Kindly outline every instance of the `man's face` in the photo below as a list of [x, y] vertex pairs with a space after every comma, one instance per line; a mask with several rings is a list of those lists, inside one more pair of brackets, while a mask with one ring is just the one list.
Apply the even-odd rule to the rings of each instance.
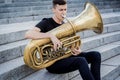
[[57, 4], [53, 9], [54, 14], [56, 18], [62, 21], [63, 20], [64, 20], [63, 16], [61, 15], [66, 15], [67, 11], [67, 4], [63, 5], [59, 5]]

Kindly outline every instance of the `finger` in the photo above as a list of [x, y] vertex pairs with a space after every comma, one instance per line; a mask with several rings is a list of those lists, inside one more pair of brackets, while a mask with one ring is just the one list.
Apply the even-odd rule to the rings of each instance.
[[78, 55], [80, 52], [77, 50], [75, 49], [74, 48], [72, 52], [76, 55]]
[[72, 50], [74, 53], [77, 52], [77, 51], [74, 47]]
[[72, 55], [76, 56], [77, 54], [73, 52]]
[[57, 44], [54, 44], [54, 49], [56, 52], [57, 48]]
[[61, 47], [63, 44], [61, 41], [60, 43]]
[[58, 50], [59, 49], [62, 48], [62, 43], [60, 41], [57, 45]]
[[74, 49], [75, 52], [81, 52], [81, 50], [79, 49]]
[[57, 48], [59, 51], [60, 47], [60, 44], [57, 44]]

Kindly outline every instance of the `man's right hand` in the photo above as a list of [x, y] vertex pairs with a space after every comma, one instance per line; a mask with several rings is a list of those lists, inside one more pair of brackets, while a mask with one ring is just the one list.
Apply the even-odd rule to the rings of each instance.
[[60, 42], [60, 41], [56, 36], [52, 35], [50, 35], [50, 38], [54, 46], [54, 49], [55, 51], [61, 47], [62, 47], [62, 42]]

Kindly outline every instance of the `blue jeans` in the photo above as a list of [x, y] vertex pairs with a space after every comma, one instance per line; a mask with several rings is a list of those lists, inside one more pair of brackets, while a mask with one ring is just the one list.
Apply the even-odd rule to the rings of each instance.
[[[72, 71], [79, 70], [80, 73], [83, 79], [84, 80], [101, 80], [100, 77], [100, 72], [101, 60], [101, 56], [99, 52], [93, 51], [89, 51], [91, 52], [83, 52], [79, 55], [77, 56], [73, 56], [66, 58], [60, 60], [56, 62], [52, 65], [46, 68], [49, 72], [54, 73], [60, 74], [63, 73], [67, 73]], [[90, 67], [89, 69], [88, 63], [90, 63]]]

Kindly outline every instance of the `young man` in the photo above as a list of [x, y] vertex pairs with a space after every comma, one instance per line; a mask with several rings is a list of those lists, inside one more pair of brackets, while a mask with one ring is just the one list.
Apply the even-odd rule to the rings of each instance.
[[[79, 70], [80, 73], [83, 79], [84, 80], [100, 80], [100, 70], [101, 60], [101, 56], [99, 52], [92, 51], [90, 52], [81, 52], [81, 50], [79, 49], [72, 49], [73, 53], [71, 57], [65, 58], [55, 62], [54, 64], [49, 67], [46, 68], [49, 72], [54, 73], [59, 73], [57, 74], [63, 73], [67, 73], [72, 71]], [[25, 37], [29, 39], [35, 39], [50, 38], [52, 42], [54, 45], [54, 49], [55, 51], [58, 47], [62, 46], [62, 44], [58, 38], [56, 36], [46, 33], [45, 32], [49, 31], [55, 28], [61, 26], [59, 25], [63, 24], [64, 17], [62, 16], [65, 15], [66, 15], [67, 9], [67, 7], [66, 0], [53, 0], [53, 6], [52, 10], [54, 14], [55, 15], [51, 18], [45, 18], [41, 21], [32, 29], [26, 32]], [[91, 63], [90, 67], [89, 69], [88, 63]]]

